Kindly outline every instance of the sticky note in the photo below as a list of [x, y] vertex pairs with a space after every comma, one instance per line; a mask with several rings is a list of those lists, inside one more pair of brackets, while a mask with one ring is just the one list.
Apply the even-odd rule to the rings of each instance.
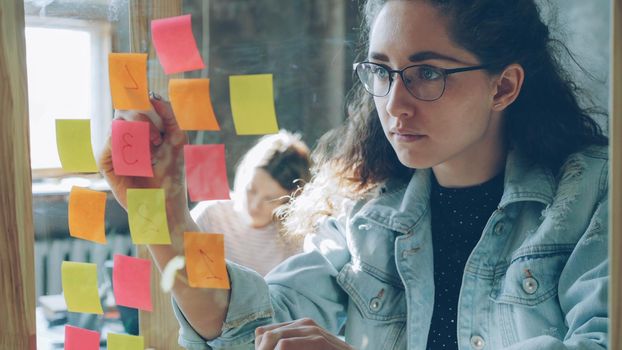
[[165, 74], [169, 74], [202, 69], [205, 67], [202, 59], [199, 53], [195, 39], [192, 32], [191, 19], [191, 15], [181, 15], [183, 16], [171, 17], [162, 19], [152, 20], [151, 25], [151, 34], [153, 42], [159, 61], [163, 68]]
[[186, 260], [186, 269], [188, 277], [189, 285], [196, 288], [230, 289], [230, 286], [224, 256], [224, 235], [212, 233], [184, 232], [184, 249]]
[[234, 124], [237, 135], [251, 135], [277, 133], [278, 129], [273, 94], [273, 81], [272, 74], [260, 74], [256, 75], [238, 75], [229, 77], [230, 89], [230, 100]]
[[63, 292], [66, 303], [69, 311], [74, 312], [97, 314], [103, 314], [103, 310], [101, 304], [98, 291], [97, 274], [97, 264], [63, 261], [61, 267], [61, 273]]
[[106, 193], [79, 187], [73, 186], [69, 195], [68, 216], [69, 232], [72, 237], [80, 238], [102, 244], [106, 244], [105, 229], [105, 219]]
[[151, 260], [115, 254], [114, 256], [113, 275], [113, 288], [116, 304], [119, 305], [148, 311], [152, 311], [151, 286]]
[[112, 129], [111, 134], [113, 170], [116, 175], [129, 176], [153, 177], [153, 172], [151, 158], [149, 127], [149, 123], [145, 121], [134, 121], [114, 120], [112, 123]]
[[127, 189], [127, 207], [129, 224], [131, 237], [134, 244], [171, 244], [165, 207], [165, 194], [163, 189]]
[[189, 194], [191, 201], [195, 201], [221, 199], [229, 199], [229, 187], [226, 170], [225, 153], [225, 149], [223, 144], [214, 144], [212, 145], [184, 145], [184, 156], [186, 171], [186, 177]]
[[144, 336], [136, 336], [123, 334], [107, 333], [107, 346], [108, 350], [144, 350]]
[[64, 350], [100, 350], [100, 334], [99, 332], [81, 328], [69, 325], [65, 325], [65, 331]]
[[91, 139], [90, 120], [86, 119], [76, 119], [72, 120], [62, 119], [56, 119], [56, 133], [57, 149], [63, 170], [70, 172], [90, 173], [93, 172], [98, 172], [98, 170], [93, 153]]
[[147, 54], [137, 53], [110, 53], [108, 57], [109, 62], [109, 79], [114, 109], [125, 110], [151, 110], [152, 108], [149, 98], [148, 91], [147, 68]]
[[169, 96], [174, 113], [179, 126], [183, 130], [201, 130], [216, 131], [220, 129], [213, 110], [210, 93], [210, 79], [171, 79], [169, 82]]

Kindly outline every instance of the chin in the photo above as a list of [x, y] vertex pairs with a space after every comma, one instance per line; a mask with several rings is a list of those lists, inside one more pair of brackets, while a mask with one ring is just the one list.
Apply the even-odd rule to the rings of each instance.
[[436, 164], [433, 160], [428, 157], [423, 156], [419, 155], [415, 155], [409, 152], [398, 152], [397, 155], [400, 162], [405, 166], [412, 169], [423, 169], [430, 168]]

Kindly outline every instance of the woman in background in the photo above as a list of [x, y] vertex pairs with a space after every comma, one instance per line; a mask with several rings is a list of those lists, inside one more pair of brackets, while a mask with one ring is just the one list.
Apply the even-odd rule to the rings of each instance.
[[202, 232], [221, 233], [225, 235], [225, 256], [229, 260], [252, 269], [265, 276], [272, 268], [288, 257], [302, 251], [297, 241], [285, 237], [281, 233], [282, 226], [278, 217], [279, 210], [284, 208], [288, 202], [310, 179], [310, 166], [309, 149], [298, 135], [282, 130], [279, 133], [262, 137], [243, 157], [236, 171], [232, 200], [203, 201], [191, 210], [191, 215]]

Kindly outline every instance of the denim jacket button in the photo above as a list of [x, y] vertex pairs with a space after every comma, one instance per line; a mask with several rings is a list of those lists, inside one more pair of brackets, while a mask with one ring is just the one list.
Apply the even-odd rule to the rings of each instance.
[[360, 224], [358, 227], [359, 230], [369, 230], [371, 228], [371, 224]]
[[522, 287], [525, 293], [532, 295], [533, 294], [537, 291], [538, 287], [538, 283], [536, 279], [532, 277], [528, 277], [524, 279], [523, 278]]
[[371, 299], [369, 306], [372, 311], [375, 312], [381, 309], [382, 303], [381, 299], [379, 297], [375, 297]]
[[504, 223], [500, 221], [501, 222], [497, 222], [494, 227], [494, 233], [498, 235], [502, 234], [504, 229]]
[[471, 345], [475, 350], [479, 350], [483, 349], [485, 345], [485, 341], [484, 340], [481, 336], [477, 335], [475, 335], [471, 337], [470, 341]]

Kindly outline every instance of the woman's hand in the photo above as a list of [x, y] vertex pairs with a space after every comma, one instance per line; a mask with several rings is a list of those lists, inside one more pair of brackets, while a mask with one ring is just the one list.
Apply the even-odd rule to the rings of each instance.
[[308, 318], [304, 318], [295, 321], [258, 327], [255, 332], [255, 350], [286, 350], [290, 349], [303, 350], [354, 350], [352, 347], [334, 335], [319, 326], [312, 320]]
[[115, 111], [115, 119], [131, 121], [148, 121], [150, 128], [150, 143], [154, 177], [119, 176], [114, 173], [111, 146], [111, 138], [110, 135], [99, 158], [99, 168], [121, 206], [127, 208], [126, 192], [127, 188], [163, 188], [166, 194], [167, 210], [179, 211], [182, 207], [187, 211], [187, 198], [184, 174], [184, 166], [183, 147], [188, 141], [186, 133], [179, 129], [170, 104], [154, 97], [150, 100], [154, 109], [146, 114], [136, 111]]

